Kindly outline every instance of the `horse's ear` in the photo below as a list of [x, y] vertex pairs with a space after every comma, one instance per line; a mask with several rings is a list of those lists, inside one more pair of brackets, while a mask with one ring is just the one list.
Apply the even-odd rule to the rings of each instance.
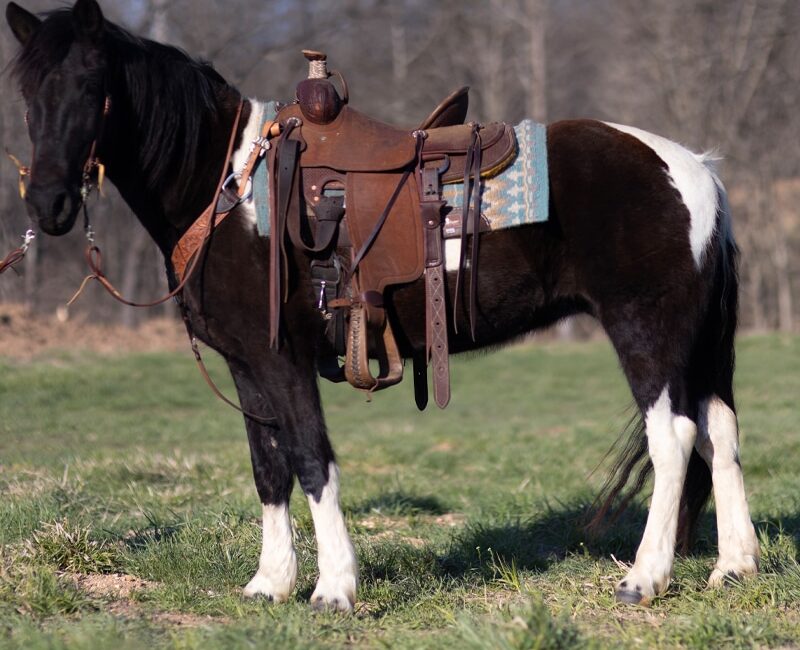
[[13, 2], [9, 2], [6, 8], [6, 19], [14, 35], [21, 44], [25, 45], [41, 24], [41, 20], [33, 14], [29, 12]]
[[73, 20], [77, 30], [78, 34], [92, 41], [99, 36], [102, 30], [104, 22], [103, 14], [99, 5], [95, 0], [77, 0], [72, 10]]

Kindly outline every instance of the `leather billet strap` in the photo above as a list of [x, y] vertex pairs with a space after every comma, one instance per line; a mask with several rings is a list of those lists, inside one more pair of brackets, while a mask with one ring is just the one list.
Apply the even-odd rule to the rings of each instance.
[[[439, 408], [445, 408], [450, 399], [449, 362], [446, 301], [445, 296], [443, 240], [442, 235], [442, 210], [445, 204], [441, 196], [441, 176], [450, 162], [445, 158], [443, 164], [424, 167], [420, 162], [419, 179], [421, 214], [424, 228], [425, 248], [425, 269], [424, 273], [426, 297], [426, 350], [425, 359], [432, 363], [434, 400]], [[422, 400], [423, 392], [418, 385], [415, 390], [418, 406]], [[419, 369], [415, 368], [415, 382], [421, 381]]]
[[270, 348], [278, 348], [280, 335], [280, 319], [282, 303], [288, 299], [288, 256], [286, 248], [286, 232], [292, 198], [298, 186], [296, 179], [299, 172], [299, 159], [301, 143], [298, 139], [291, 137], [296, 128], [301, 124], [299, 118], [291, 117], [281, 124], [281, 133], [271, 149], [269, 156], [270, 171], [269, 176], [275, 190], [270, 192], [270, 253], [269, 304], [270, 308], [269, 337]]

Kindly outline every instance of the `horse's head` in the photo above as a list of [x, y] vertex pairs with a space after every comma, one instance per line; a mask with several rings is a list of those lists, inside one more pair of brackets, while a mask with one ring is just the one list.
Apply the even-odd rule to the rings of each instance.
[[61, 235], [71, 231], [82, 203], [81, 189], [88, 161], [94, 156], [93, 148], [102, 131], [104, 116], [108, 106], [106, 100], [106, 59], [103, 51], [104, 17], [96, 0], [78, 0], [72, 8], [51, 13], [43, 20], [12, 2], [7, 5], [6, 16], [10, 28], [23, 47], [13, 68], [27, 107], [27, 125], [33, 148], [30, 183], [26, 195], [27, 208], [30, 215], [44, 232], [53, 235]]

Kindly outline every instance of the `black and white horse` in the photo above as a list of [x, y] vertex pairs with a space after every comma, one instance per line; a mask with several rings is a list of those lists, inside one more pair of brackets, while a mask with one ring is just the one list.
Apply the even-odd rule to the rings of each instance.
[[[686, 545], [714, 485], [720, 553], [708, 583], [718, 585], [726, 576], [755, 574], [760, 550], [749, 514], [738, 456], [738, 430], [732, 388], [737, 300], [736, 253], [725, 192], [708, 159], [659, 136], [629, 127], [588, 120], [553, 122], [547, 131], [551, 218], [544, 223], [481, 234], [476, 342], [461, 312], [458, 330], [450, 329], [450, 347], [455, 352], [502, 343], [573, 313], [589, 313], [599, 320], [613, 344], [643, 419], [642, 433], [618, 467], [605, 494], [606, 506], [624, 490], [636, 461], [648, 453], [655, 475], [649, 515], [634, 565], [616, 587], [619, 600], [642, 603], [667, 590], [677, 544]], [[7, 5], [7, 21], [22, 47], [12, 69], [27, 105], [34, 154], [27, 204], [31, 217], [46, 234], [61, 235], [72, 229], [81, 204], [82, 174], [94, 142], [110, 178], [164, 254], [168, 266], [174, 244], [211, 200], [241, 95], [212, 69], [172, 47], [137, 38], [105, 19], [96, 0], [78, 0], [72, 8], [56, 10], [40, 19], [13, 3]], [[291, 290], [282, 313], [285, 336], [279, 349], [270, 349], [268, 342], [269, 242], [257, 234], [253, 210], [245, 203], [215, 231], [202, 266], [182, 292], [195, 332], [227, 360], [244, 410], [274, 416], [275, 425], [245, 418], [257, 491], [263, 506], [263, 545], [258, 569], [243, 593], [284, 601], [292, 594], [297, 573], [288, 506], [295, 475], [310, 504], [318, 543], [319, 579], [311, 599], [314, 606], [350, 610], [356, 600], [357, 562], [339, 505], [339, 475], [323, 417], [317, 382], [317, 354], [322, 346], [324, 323], [311, 298], [308, 264], [302, 253], [290, 249]], [[423, 285], [418, 281], [393, 292], [391, 316], [403, 356], [409, 357], [425, 346]], [[240, 168], [256, 131], [263, 103], [245, 100], [232, 168]]]

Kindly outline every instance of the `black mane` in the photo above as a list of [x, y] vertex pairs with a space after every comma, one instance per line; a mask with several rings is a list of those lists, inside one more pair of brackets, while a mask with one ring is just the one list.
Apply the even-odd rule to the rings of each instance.
[[[215, 87], [228, 84], [209, 63], [192, 58], [180, 49], [138, 37], [113, 23], [105, 21], [100, 46], [106, 57], [106, 87], [112, 98], [112, 112], [116, 96], [123, 94], [130, 103], [137, 120], [136, 132], [139, 161], [150, 189], [157, 190], [175, 177], [190, 178], [195, 169], [199, 154], [219, 116], [218, 104]], [[76, 37], [71, 9], [59, 9], [43, 15], [44, 19], [39, 29], [14, 60], [12, 74], [24, 95], [35, 93], [48, 71], [64, 59]]]

